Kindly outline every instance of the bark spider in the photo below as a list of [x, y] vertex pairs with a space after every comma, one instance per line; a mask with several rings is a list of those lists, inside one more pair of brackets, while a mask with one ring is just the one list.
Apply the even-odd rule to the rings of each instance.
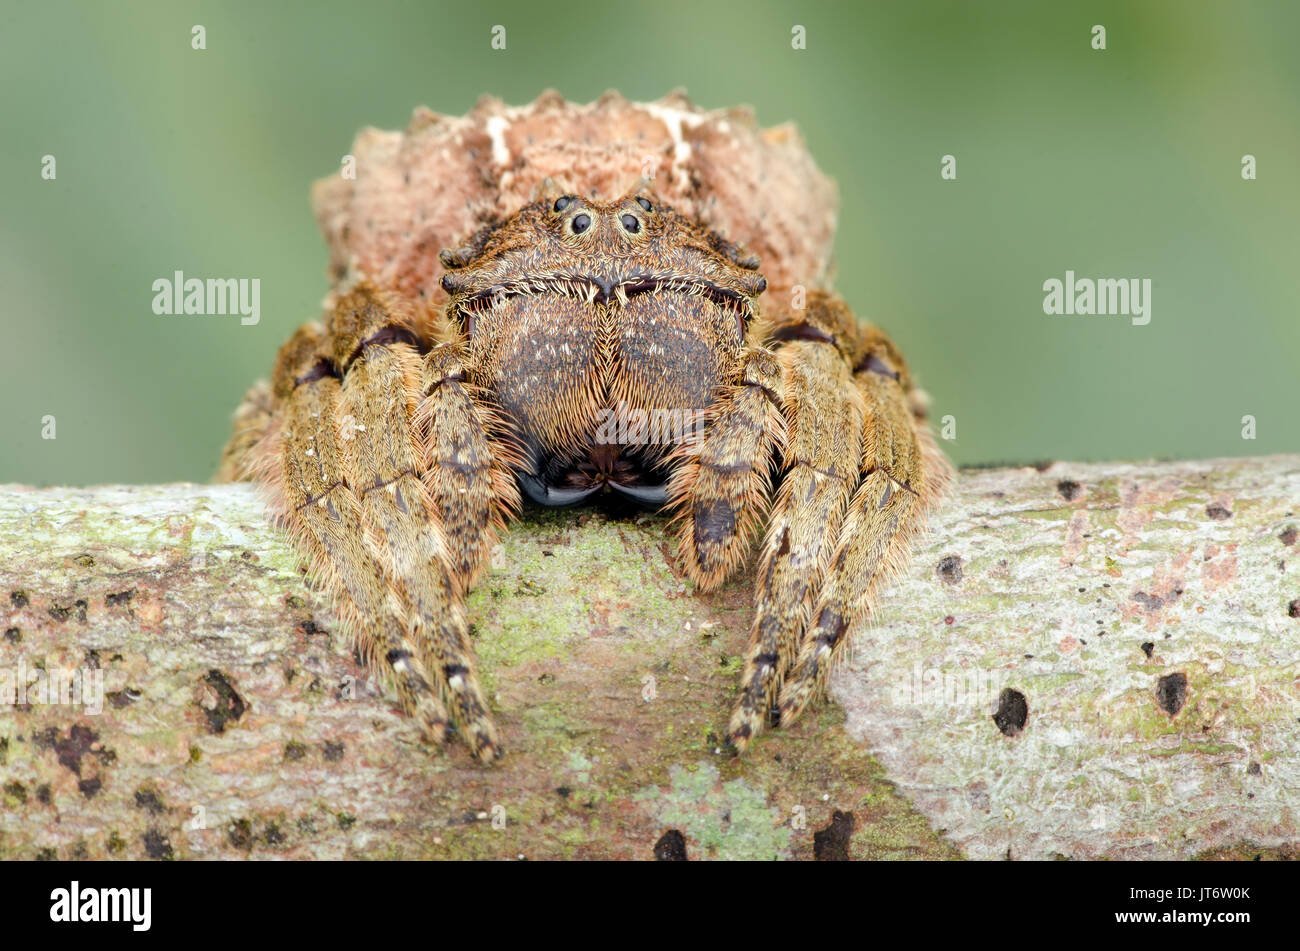
[[[483, 762], [501, 756], [502, 744], [476, 676], [464, 603], [502, 529], [526, 498], [545, 505], [568, 505], [610, 491], [674, 512], [679, 564], [702, 591], [715, 588], [745, 563], [760, 529], [755, 617], [728, 740], [742, 751], [767, 722], [789, 725], [821, 690], [834, 659], [908, 551], [950, 473], [925, 426], [925, 403], [898, 351], [881, 331], [860, 323], [827, 285], [835, 194], [791, 129], [759, 130], [746, 112], [701, 112], [679, 95], [642, 106], [610, 94], [590, 106], [575, 106], [552, 93], [516, 110], [487, 99], [464, 119], [418, 111], [405, 135], [363, 131], [355, 148], [357, 173], [317, 184], [316, 209], [332, 248], [334, 285], [324, 324], [303, 325], [279, 351], [270, 383], [253, 387], [240, 408], [220, 475], [255, 479], [270, 489], [274, 511], [364, 653], [391, 673], [402, 705], [436, 744], [454, 727]], [[655, 440], [599, 437], [600, 420], [616, 410], [701, 419], [702, 428]]]

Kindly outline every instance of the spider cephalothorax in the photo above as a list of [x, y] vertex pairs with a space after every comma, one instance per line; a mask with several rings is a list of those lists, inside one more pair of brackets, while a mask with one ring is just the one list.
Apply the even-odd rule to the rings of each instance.
[[[270, 387], [254, 388], [237, 415], [222, 474], [257, 479], [270, 489], [273, 507], [366, 654], [391, 672], [401, 701], [435, 742], [455, 725], [479, 759], [493, 760], [503, 749], [475, 672], [463, 599], [523, 494], [540, 503], [565, 506], [607, 491], [675, 511], [680, 566], [703, 591], [714, 588], [746, 563], [761, 528], [753, 628], [728, 739], [742, 750], [768, 720], [789, 724], [823, 687], [830, 666], [891, 575], [900, 568], [949, 471], [924, 426], [924, 401], [895, 346], [827, 289], [830, 190], [790, 131], [756, 132], [744, 113], [701, 113], [678, 96], [642, 107], [612, 95], [580, 108], [548, 95], [517, 111], [488, 100], [463, 121], [419, 114], [404, 142], [372, 138], [357, 144], [370, 177], [321, 187], [318, 208], [333, 247], [336, 284], [325, 325], [307, 324], [281, 348]], [[735, 205], [745, 175], [767, 186]], [[439, 178], [435, 170], [466, 156], [472, 168]], [[766, 248], [763, 274], [743, 246]], [[780, 201], [797, 183], [806, 201]], [[530, 200], [512, 200], [532, 182]]]
[[[654, 505], [666, 502], [667, 454], [696, 432], [743, 346], [765, 282], [753, 258], [743, 257], [734, 246], [674, 212], [644, 187], [622, 198], [603, 203], [565, 194], [532, 203], [500, 227], [487, 228], [465, 247], [443, 253], [442, 287], [451, 294], [446, 313], [465, 337], [469, 380], [492, 398], [511, 425], [524, 454], [519, 483], [533, 500], [546, 505], [572, 504], [606, 488]], [[620, 418], [669, 422], [656, 428], [618, 426]]]

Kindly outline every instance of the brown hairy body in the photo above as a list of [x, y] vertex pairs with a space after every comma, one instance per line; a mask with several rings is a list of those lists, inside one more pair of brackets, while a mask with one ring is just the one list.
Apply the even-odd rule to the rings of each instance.
[[317, 185], [317, 211], [332, 245], [334, 282], [324, 326], [307, 324], [280, 350], [270, 387], [253, 387], [238, 413], [221, 476], [256, 479], [269, 489], [273, 508], [369, 660], [389, 670], [401, 702], [435, 743], [454, 726], [480, 760], [497, 758], [504, 748], [475, 674], [463, 599], [524, 496], [541, 505], [572, 505], [613, 493], [675, 512], [680, 564], [701, 590], [716, 588], [758, 550], [755, 620], [728, 739], [742, 751], [767, 722], [790, 724], [821, 691], [831, 666], [889, 578], [901, 568], [950, 471], [924, 425], [924, 400], [898, 351], [878, 329], [861, 324], [827, 286], [834, 196], [791, 129], [758, 130], [744, 112], [702, 113], [679, 96], [640, 106], [612, 95], [583, 108], [549, 94], [518, 110], [487, 100], [463, 120], [418, 113], [404, 137], [367, 132], [358, 139], [358, 176]]

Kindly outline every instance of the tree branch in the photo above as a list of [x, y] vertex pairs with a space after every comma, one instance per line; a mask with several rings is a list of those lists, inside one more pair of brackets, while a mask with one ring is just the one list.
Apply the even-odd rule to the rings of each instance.
[[[87, 489], [0, 488], [0, 693], [12, 686], [15, 702], [0, 706], [0, 857], [647, 857], [680, 851], [700, 857], [1169, 857], [1288, 854], [1299, 840], [1300, 746], [1300, 456], [1236, 460], [966, 471], [932, 523], [934, 529], [832, 680], [832, 697], [792, 730], [765, 735], [739, 760], [715, 751], [734, 692], [752, 607], [752, 574], [702, 597], [674, 569], [663, 517], [612, 519], [593, 511], [535, 512], [513, 529], [469, 603], [482, 669], [509, 751], [498, 767], [479, 768], [458, 745], [433, 754], [346, 648], [249, 486], [104, 487]], [[67, 674], [78, 703], [52, 703], [42, 686]]]

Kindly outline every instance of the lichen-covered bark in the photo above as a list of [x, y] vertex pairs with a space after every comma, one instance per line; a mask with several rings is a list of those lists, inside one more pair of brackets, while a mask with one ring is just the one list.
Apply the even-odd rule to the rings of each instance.
[[1031, 469], [965, 473], [958, 498], [938, 515], [939, 528], [914, 570], [898, 582], [832, 692], [847, 711], [849, 735], [873, 749], [889, 775], [929, 818], [971, 857], [1186, 857], [1239, 842], [1300, 842], [1300, 485], [1300, 457], [1158, 464], [1154, 465], [1057, 465], [1042, 474]]
[[0, 689], [32, 670], [76, 672], [92, 686], [102, 675], [103, 709], [36, 696], [0, 709], [0, 858], [433, 857], [687, 857], [1090, 857], [1294, 855], [1300, 785], [1300, 581], [1300, 456], [1214, 462], [1006, 469], [964, 473], [917, 555], [832, 681], [832, 698], [793, 730], [766, 735], [740, 760], [715, 751], [735, 687], [752, 601], [750, 576], [704, 597], [674, 571], [662, 517], [610, 518], [594, 512], [536, 512], [514, 528], [470, 602], [482, 668], [509, 751], [497, 767], [478, 767], [458, 745], [432, 753], [343, 644], [247, 485], [0, 490]]

